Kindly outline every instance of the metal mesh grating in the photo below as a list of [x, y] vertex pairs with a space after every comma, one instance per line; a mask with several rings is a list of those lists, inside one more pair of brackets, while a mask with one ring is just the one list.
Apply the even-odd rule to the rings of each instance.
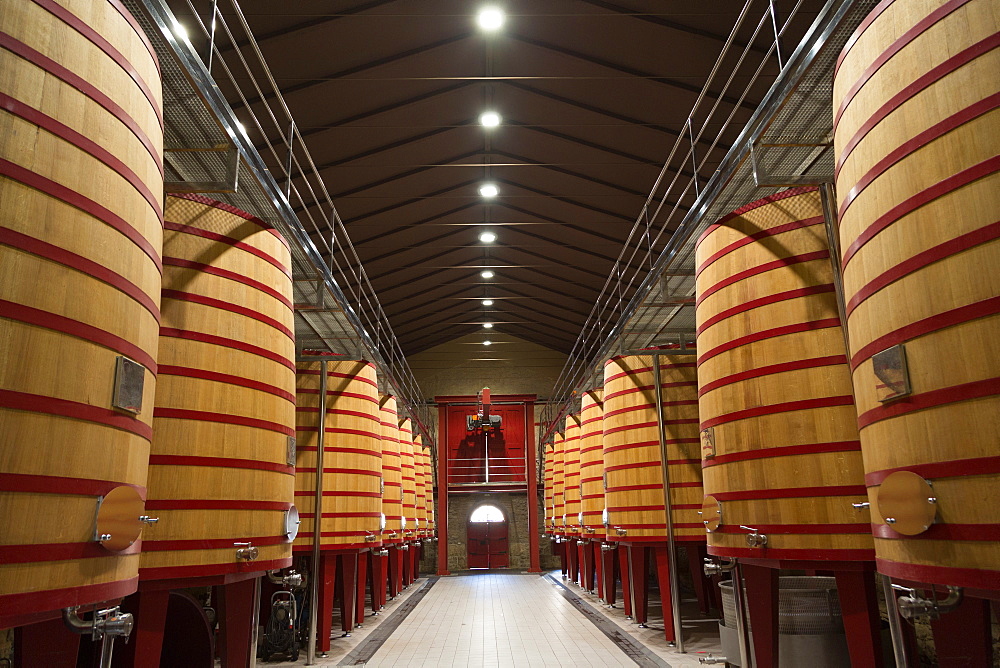
[[[818, 576], [781, 576], [779, 580], [779, 634], [797, 635], [843, 633], [844, 629], [835, 578]], [[722, 596], [725, 627], [737, 628], [735, 597], [731, 580], [718, 583]]]

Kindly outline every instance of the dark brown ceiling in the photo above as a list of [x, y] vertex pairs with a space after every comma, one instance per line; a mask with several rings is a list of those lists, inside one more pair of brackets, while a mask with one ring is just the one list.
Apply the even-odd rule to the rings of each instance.
[[[571, 348], [720, 49], [745, 0], [506, 0], [493, 3], [452, 0], [361, 0], [310, 1], [240, 0], [242, 8], [329, 189], [403, 349], [410, 354], [479, 329], [484, 321], [494, 322], [498, 330], [566, 352]], [[726, 135], [732, 141], [778, 71], [770, 64], [763, 80], [749, 92]], [[486, 35], [476, 27], [475, 13], [486, 3], [503, 8], [508, 20], [499, 32]], [[786, 43], [791, 48], [821, 3], [809, 0]], [[477, 123], [483, 110], [495, 110], [503, 116], [502, 126], [487, 131]], [[497, 184], [501, 195], [488, 203], [479, 196], [478, 187], [487, 181]], [[488, 245], [478, 242], [480, 231], [496, 231], [498, 242]], [[716, 149], [701, 174], [709, 174], [725, 151]], [[727, 115], [737, 99], [727, 95], [719, 109]], [[487, 266], [497, 273], [489, 281], [478, 275]], [[779, 16], [794, 3], [777, 1]], [[239, 116], [248, 111], [231, 96]], [[489, 309], [480, 304], [485, 296], [496, 301]], [[735, 81], [737, 96], [745, 86]], [[259, 99], [249, 105], [259, 113]]]

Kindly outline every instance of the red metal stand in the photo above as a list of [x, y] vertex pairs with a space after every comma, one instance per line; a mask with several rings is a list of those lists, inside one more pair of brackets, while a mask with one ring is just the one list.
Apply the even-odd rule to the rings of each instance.
[[669, 548], [665, 545], [657, 545], [652, 548], [655, 559], [656, 569], [660, 592], [662, 612], [664, 620], [664, 629], [666, 642], [675, 642], [675, 631], [672, 614], [672, 594], [670, 570]]
[[[75, 668], [80, 647], [81, 636], [66, 629], [61, 618], [49, 620], [15, 628], [14, 637], [15, 651], [14, 668], [33, 668], [40, 666], [55, 668]], [[157, 665], [159, 660], [157, 655], [153, 665]]]
[[778, 651], [778, 570], [773, 568], [743, 564], [742, 569], [745, 585], [750, 627], [753, 629], [753, 648], [755, 665], [761, 668], [777, 667]]
[[578, 564], [579, 551], [577, 547], [577, 541], [574, 539], [569, 539], [564, 543], [567, 556], [567, 564], [568, 570], [567, 575], [567, 579], [572, 582], [578, 582], [579, 572], [579, 562]]
[[590, 558], [594, 568], [594, 579], [598, 597], [601, 601], [605, 600], [604, 591], [603, 561], [601, 548], [602, 542], [598, 540], [592, 540], [590, 544], [591, 548], [590, 553]]
[[605, 603], [612, 606], [616, 604], [617, 600], [617, 592], [618, 568], [616, 559], [617, 549], [605, 551], [598, 545], [600, 552], [601, 575], [603, 586], [603, 599]]
[[838, 570], [834, 572], [836, 578], [839, 600], [850, 654], [853, 666], [870, 666], [874, 668], [882, 668], [881, 621], [874, 577], [871, 572]]
[[358, 555], [357, 564], [357, 582], [355, 598], [356, 604], [356, 608], [355, 623], [359, 626], [364, 623], [366, 594], [366, 587], [369, 581], [368, 574], [369, 552], [363, 552]]
[[580, 575], [580, 584], [586, 591], [592, 591], [595, 589], [593, 552], [590, 540], [582, 540], [578, 542]]
[[648, 605], [648, 553], [645, 545], [626, 545], [629, 572], [632, 616], [634, 621], [640, 625], [645, 625], [647, 621]]
[[400, 592], [402, 588], [402, 574], [401, 551], [398, 546], [389, 546], [387, 559], [388, 571], [388, 588], [389, 598], [395, 598]]
[[992, 638], [989, 600], [966, 597], [958, 607], [931, 622], [938, 665], [941, 668], [967, 668], [992, 666]]
[[355, 600], [355, 593], [357, 589], [359, 553], [357, 551], [341, 553], [338, 557], [339, 565], [338, 575], [341, 583], [341, 610], [342, 629], [345, 635], [353, 631], [356, 611]]
[[625, 613], [627, 617], [632, 617], [633, 613], [630, 580], [630, 570], [628, 554], [629, 552], [627, 546], [619, 544], [618, 549], [618, 558], [623, 594], [623, 598]]
[[379, 611], [385, 607], [387, 594], [388, 582], [388, 566], [387, 568], [388, 557], [378, 554], [373, 551], [371, 554], [371, 571], [373, 606], [373, 611]]
[[[541, 573], [541, 568], [538, 522], [539, 509], [538, 504], [538, 484], [536, 472], [536, 446], [534, 429], [527, 429], [525, 454], [526, 464], [527, 495], [528, 509], [529, 563], [528, 573]], [[529, 402], [525, 404], [526, 414], [525, 425], [534, 425], [534, 402]]]
[[337, 555], [327, 552], [321, 554], [321, 563], [319, 567], [314, 569], [313, 576], [322, 578], [319, 585], [319, 599], [317, 603], [317, 644], [316, 651], [321, 654], [330, 651], [330, 637], [332, 629], [332, 614], [337, 571]]
[[568, 577], [569, 567], [568, 552], [567, 547], [568, 543], [563, 540], [557, 542], [555, 545], [560, 561], [561, 573], [564, 577]]
[[161, 590], [141, 591], [125, 600], [122, 608], [134, 613], [135, 626], [127, 644], [122, 648], [115, 647], [115, 662], [133, 666], [159, 666], [165, 632], [170, 594], [170, 590]]
[[223, 668], [249, 668], [251, 659], [251, 645], [253, 634], [253, 610], [258, 604], [256, 597], [256, 578], [230, 583], [217, 587], [217, 606], [220, 627], [219, 652]]

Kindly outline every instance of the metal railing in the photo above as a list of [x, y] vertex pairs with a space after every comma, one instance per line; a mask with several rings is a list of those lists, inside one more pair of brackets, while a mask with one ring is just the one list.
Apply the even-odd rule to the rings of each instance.
[[527, 485], [526, 470], [526, 463], [523, 458], [505, 457], [480, 457], [476, 458], [464, 458], [448, 459], [448, 485], [495, 484], [506, 484]]
[[421, 403], [422, 394], [326, 186], [250, 28], [237, 0], [185, 0], [192, 17], [183, 25], [164, 0], [124, 0], [145, 28], [160, 58], [164, 84], [165, 130], [165, 171], [173, 189], [199, 189], [272, 223], [287, 237], [292, 249], [297, 348], [327, 350], [351, 358], [367, 359], [377, 366], [386, 391], [395, 394], [402, 409], [413, 418], [428, 444], [435, 444], [430, 409]]
[[[778, 17], [773, 0], [746, 0], [647, 198], [549, 396], [553, 402], [543, 413], [544, 432], [539, 447], [554, 433], [580, 393], [602, 383], [603, 362], [614, 354], [635, 353], [669, 343], [690, 345], [695, 333], [694, 297], [695, 289], [694, 246], [699, 234], [709, 223], [739, 206], [789, 185], [824, 182], [832, 179], [832, 66], [844, 42], [874, 4], [874, 0], [828, 0], [802, 36], [790, 31], [804, 2], [797, 1], [787, 16]], [[755, 84], [766, 82], [764, 74], [777, 65], [781, 70], [747, 122], [738, 118]], [[724, 148], [726, 156], [713, 168], [712, 152]], [[797, 46], [790, 56], [782, 49], [782, 42], [794, 40]], [[720, 108], [725, 103], [732, 108], [726, 113]]]

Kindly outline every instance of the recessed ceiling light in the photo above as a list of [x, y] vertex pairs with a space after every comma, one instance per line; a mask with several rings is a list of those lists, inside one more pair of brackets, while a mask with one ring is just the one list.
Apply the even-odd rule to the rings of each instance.
[[481, 114], [479, 118], [480, 123], [485, 127], [490, 128], [497, 127], [501, 121], [501, 116], [496, 112], [488, 111]]
[[487, 198], [492, 198], [497, 196], [499, 191], [496, 185], [492, 184], [484, 184], [479, 188], [479, 192], [482, 197]]
[[479, 241], [486, 243], [491, 243], [497, 240], [497, 236], [494, 232], [482, 232], [479, 236]]
[[483, 341], [483, 345], [486, 346], [492, 345], [492, 341], [488, 340], [484, 340], [486, 341]]
[[496, 7], [491, 6], [482, 8], [477, 15], [477, 23], [484, 31], [494, 31], [499, 29], [503, 25], [505, 18], [503, 11]]
[[490, 329], [494, 327], [493, 323], [487, 322], [488, 323], [483, 323], [483, 327], [487, 329]]
[[496, 274], [492, 271], [490, 270], [486, 270], [481, 272], [481, 277], [485, 279], [493, 278]]
[[482, 305], [487, 306], [492, 306], [494, 302], [490, 299], [485, 299], [483, 300], [482, 301]]

